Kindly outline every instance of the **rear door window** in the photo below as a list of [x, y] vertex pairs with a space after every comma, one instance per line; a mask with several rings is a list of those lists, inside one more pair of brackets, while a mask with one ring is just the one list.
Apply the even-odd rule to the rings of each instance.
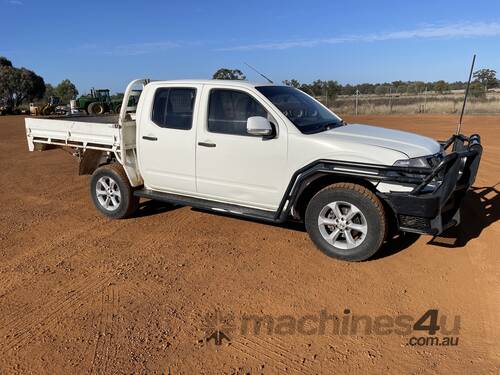
[[165, 128], [184, 130], [192, 129], [193, 113], [196, 95], [196, 89], [192, 88], [175, 88], [160, 88], [156, 91], [153, 104], [152, 121], [159, 126]]

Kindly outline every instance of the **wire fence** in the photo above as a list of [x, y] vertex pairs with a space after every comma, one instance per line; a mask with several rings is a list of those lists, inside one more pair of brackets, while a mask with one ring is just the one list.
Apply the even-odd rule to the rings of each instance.
[[[460, 112], [463, 101], [463, 92], [454, 92], [441, 94], [432, 92], [424, 92], [417, 94], [388, 94], [384, 95], [368, 94], [363, 94], [357, 91], [357, 94], [348, 96], [336, 96], [335, 98], [323, 96], [316, 98], [337, 113], [353, 115], [382, 114], [408, 114], [431, 113], [444, 113], [455, 114]], [[467, 106], [467, 113], [484, 114], [500, 114], [500, 92], [490, 91], [479, 97], [475, 96], [469, 96]]]

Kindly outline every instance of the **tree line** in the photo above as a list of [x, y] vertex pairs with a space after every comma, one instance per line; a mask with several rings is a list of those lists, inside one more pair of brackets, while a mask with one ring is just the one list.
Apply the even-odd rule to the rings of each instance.
[[[465, 89], [467, 82], [460, 81], [448, 82], [441, 80], [431, 82], [417, 81], [397, 81], [381, 83], [363, 83], [355, 85], [349, 84], [343, 85], [334, 80], [316, 80], [311, 83], [302, 83], [295, 79], [292, 79], [281, 82], [285, 85], [297, 88], [309, 94], [317, 97], [322, 96], [326, 96], [333, 98], [339, 95], [372, 94], [380, 95], [395, 94], [420, 94], [426, 92], [436, 92], [442, 94], [455, 90], [461, 90]], [[484, 95], [487, 90], [495, 87], [500, 86], [500, 82], [496, 77], [496, 71], [491, 69], [481, 69], [473, 73], [474, 80], [471, 84], [471, 94], [478, 96]], [[213, 75], [213, 79], [243, 80], [247, 78], [242, 71], [238, 69], [219, 68]]]
[[25, 104], [39, 100], [47, 102], [50, 96], [56, 96], [60, 97], [63, 103], [67, 103], [78, 95], [78, 91], [76, 87], [70, 80], [66, 79], [62, 81], [56, 86], [46, 83], [43, 78], [32, 71], [23, 67], [19, 68], [15, 67], [10, 60], [0, 55], [0, 106], [13, 109]]
[[[441, 80], [431, 82], [417, 81], [397, 81], [381, 83], [363, 83], [355, 85], [348, 84], [343, 85], [333, 80], [316, 80], [311, 83], [301, 83], [297, 80], [293, 79], [283, 81], [283, 84], [294, 87], [314, 96], [325, 96], [334, 97], [338, 95], [373, 94], [377, 95], [398, 94], [421, 94], [427, 92], [435, 92], [441, 94], [447, 93], [453, 90], [462, 90], [466, 88], [467, 82], [460, 81], [448, 82]], [[480, 96], [486, 93], [488, 89], [494, 88], [500, 86], [500, 82], [496, 78], [496, 71], [491, 69], [481, 69], [473, 73], [474, 80], [471, 84], [470, 90], [472, 95]]]

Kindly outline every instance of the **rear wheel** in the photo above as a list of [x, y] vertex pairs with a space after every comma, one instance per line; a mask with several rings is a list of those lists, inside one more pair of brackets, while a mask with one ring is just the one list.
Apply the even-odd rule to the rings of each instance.
[[387, 225], [383, 205], [373, 192], [360, 185], [349, 183], [338, 183], [329, 186], [318, 192], [311, 200], [306, 208], [305, 222], [306, 228], [312, 240], [320, 250], [329, 256], [344, 260], [355, 261], [360, 261], [368, 259], [378, 251], [386, 237]]
[[101, 103], [97, 102], [96, 102], [89, 104], [87, 111], [90, 115], [100, 115], [104, 113], [105, 111], [104, 107]]
[[106, 216], [115, 219], [119, 219], [129, 217], [137, 210], [139, 203], [139, 197], [133, 196], [133, 190], [122, 166], [118, 164], [111, 164], [100, 167], [93, 173], [91, 181], [91, 194], [94, 204], [98, 210]]

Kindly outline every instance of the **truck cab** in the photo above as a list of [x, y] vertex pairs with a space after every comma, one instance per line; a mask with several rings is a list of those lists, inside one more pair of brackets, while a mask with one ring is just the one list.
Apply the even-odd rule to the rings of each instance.
[[[364, 260], [375, 254], [392, 230], [436, 234], [459, 223], [462, 198], [475, 179], [482, 150], [479, 136], [454, 135], [447, 141], [439, 142], [416, 134], [358, 124], [347, 124], [337, 115], [310, 96], [292, 87], [236, 81], [202, 80], [162, 81], [137, 80], [128, 85], [117, 123], [89, 126], [74, 120], [70, 130], [58, 123], [65, 138], [47, 137], [51, 125], [27, 121], [27, 132], [30, 149], [41, 142], [70, 146], [80, 149], [80, 171], [91, 175], [91, 196], [98, 210], [110, 218], [123, 218], [133, 215], [141, 198], [160, 200], [273, 223], [295, 220], [303, 222], [313, 242], [327, 255], [346, 260]], [[133, 116], [127, 104], [138, 84], [142, 91]]]

